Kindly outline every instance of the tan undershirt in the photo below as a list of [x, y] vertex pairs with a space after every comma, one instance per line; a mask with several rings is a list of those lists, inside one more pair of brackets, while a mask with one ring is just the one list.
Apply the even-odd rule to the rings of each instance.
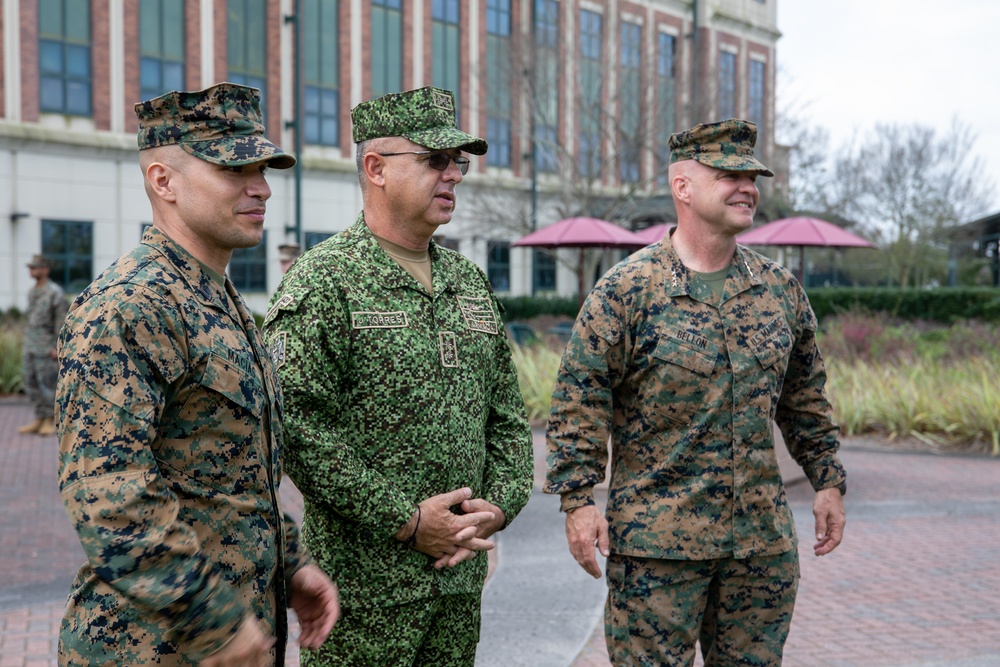
[[379, 246], [428, 291], [428, 293], [433, 294], [430, 257], [428, 249], [416, 250], [406, 248], [377, 235], [373, 234]]

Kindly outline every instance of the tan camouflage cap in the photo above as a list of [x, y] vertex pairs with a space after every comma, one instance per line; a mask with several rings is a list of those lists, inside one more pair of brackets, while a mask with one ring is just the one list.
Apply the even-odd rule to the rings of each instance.
[[52, 268], [52, 262], [47, 258], [40, 254], [35, 254], [27, 265], [27, 267], [32, 268]]
[[351, 112], [354, 142], [358, 143], [375, 138], [400, 136], [427, 148], [438, 150], [457, 148], [475, 155], [484, 155], [489, 148], [486, 141], [457, 129], [454, 101], [454, 94], [450, 91], [429, 86], [415, 90], [390, 94], [359, 104]]
[[231, 83], [221, 83], [200, 91], [189, 92], [173, 91], [151, 100], [137, 103], [134, 108], [139, 121], [138, 142], [139, 150], [165, 145], [176, 144], [194, 156], [212, 163], [227, 166], [239, 166], [264, 161], [271, 167], [282, 169], [292, 167], [297, 161], [265, 138], [260, 108], [260, 93], [258, 89]]
[[284, 244], [278, 246], [279, 255], [280, 261], [292, 261], [298, 258], [301, 254], [301, 247], [297, 244]]
[[672, 134], [669, 139], [670, 157], [671, 163], [683, 160], [695, 160], [708, 166], [727, 171], [751, 171], [770, 178], [775, 174], [753, 156], [757, 135], [756, 123], [740, 119], [729, 119], [724, 121], [708, 124], [700, 124], [688, 130]]

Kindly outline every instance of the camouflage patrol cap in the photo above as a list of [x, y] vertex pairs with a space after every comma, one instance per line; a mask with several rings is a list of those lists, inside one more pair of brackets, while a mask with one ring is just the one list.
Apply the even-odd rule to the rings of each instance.
[[756, 123], [739, 119], [730, 119], [709, 124], [700, 124], [688, 130], [672, 134], [669, 139], [670, 163], [685, 160], [695, 160], [708, 166], [727, 171], [748, 171], [771, 177], [774, 173], [753, 157], [757, 134]]
[[32, 268], [52, 268], [52, 263], [49, 259], [44, 256], [40, 254], [35, 254], [27, 265], [27, 267]]
[[427, 148], [442, 150], [457, 148], [476, 155], [484, 155], [488, 148], [486, 141], [457, 129], [454, 101], [454, 94], [447, 90], [428, 86], [415, 90], [390, 94], [358, 104], [351, 112], [354, 142], [358, 143], [375, 138], [400, 136]]
[[194, 156], [209, 162], [225, 166], [239, 166], [266, 161], [270, 167], [281, 169], [292, 167], [296, 160], [265, 138], [260, 108], [260, 93], [258, 89], [231, 83], [221, 83], [200, 91], [189, 92], [173, 91], [151, 100], [137, 103], [134, 108], [139, 121], [138, 142], [139, 150], [160, 146], [175, 144]]

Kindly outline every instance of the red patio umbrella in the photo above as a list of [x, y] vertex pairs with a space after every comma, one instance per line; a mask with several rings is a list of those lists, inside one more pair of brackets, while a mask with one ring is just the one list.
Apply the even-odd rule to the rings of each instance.
[[579, 296], [581, 304], [584, 298], [584, 254], [586, 248], [631, 248], [642, 247], [648, 244], [641, 236], [612, 223], [591, 217], [574, 217], [561, 220], [544, 228], [531, 233], [513, 242], [511, 246], [520, 246], [550, 248], [575, 247], [580, 249], [577, 271]]
[[820, 219], [809, 217], [793, 217], [773, 221], [737, 236], [737, 242], [746, 245], [797, 246], [800, 250], [800, 271], [799, 279], [805, 286], [805, 247], [861, 247], [876, 248], [875, 244], [835, 225]]

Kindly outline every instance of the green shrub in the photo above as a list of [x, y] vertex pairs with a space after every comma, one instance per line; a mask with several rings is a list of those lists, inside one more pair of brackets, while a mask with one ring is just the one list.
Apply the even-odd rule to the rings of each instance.
[[521, 320], [528, 320], [543, 315], [566, 316], [576, 319], [579, 309], [579, 303], [576, 296], [568, 297], [543, 297], [521, 296], [498, 297], [505, 308], [504, 321], [509, 322]]
[[22, 348], [22, 328], [19, 323], [3, 322], [0, 326], [0, 394], [9, 394], [21, 392], [23, 386], [23, 373], [21, 352]]
[[948, 323], [964, 320], [979, 320], [1000, 323], [1000, 289], [983, 287], [919, 289], [830, 287], [832, 288], [812, 288], [807, 291], [811, 305], [821, 322], [830, 316], [853, 311], [883, 314], [907, 320], [926, 320]]

